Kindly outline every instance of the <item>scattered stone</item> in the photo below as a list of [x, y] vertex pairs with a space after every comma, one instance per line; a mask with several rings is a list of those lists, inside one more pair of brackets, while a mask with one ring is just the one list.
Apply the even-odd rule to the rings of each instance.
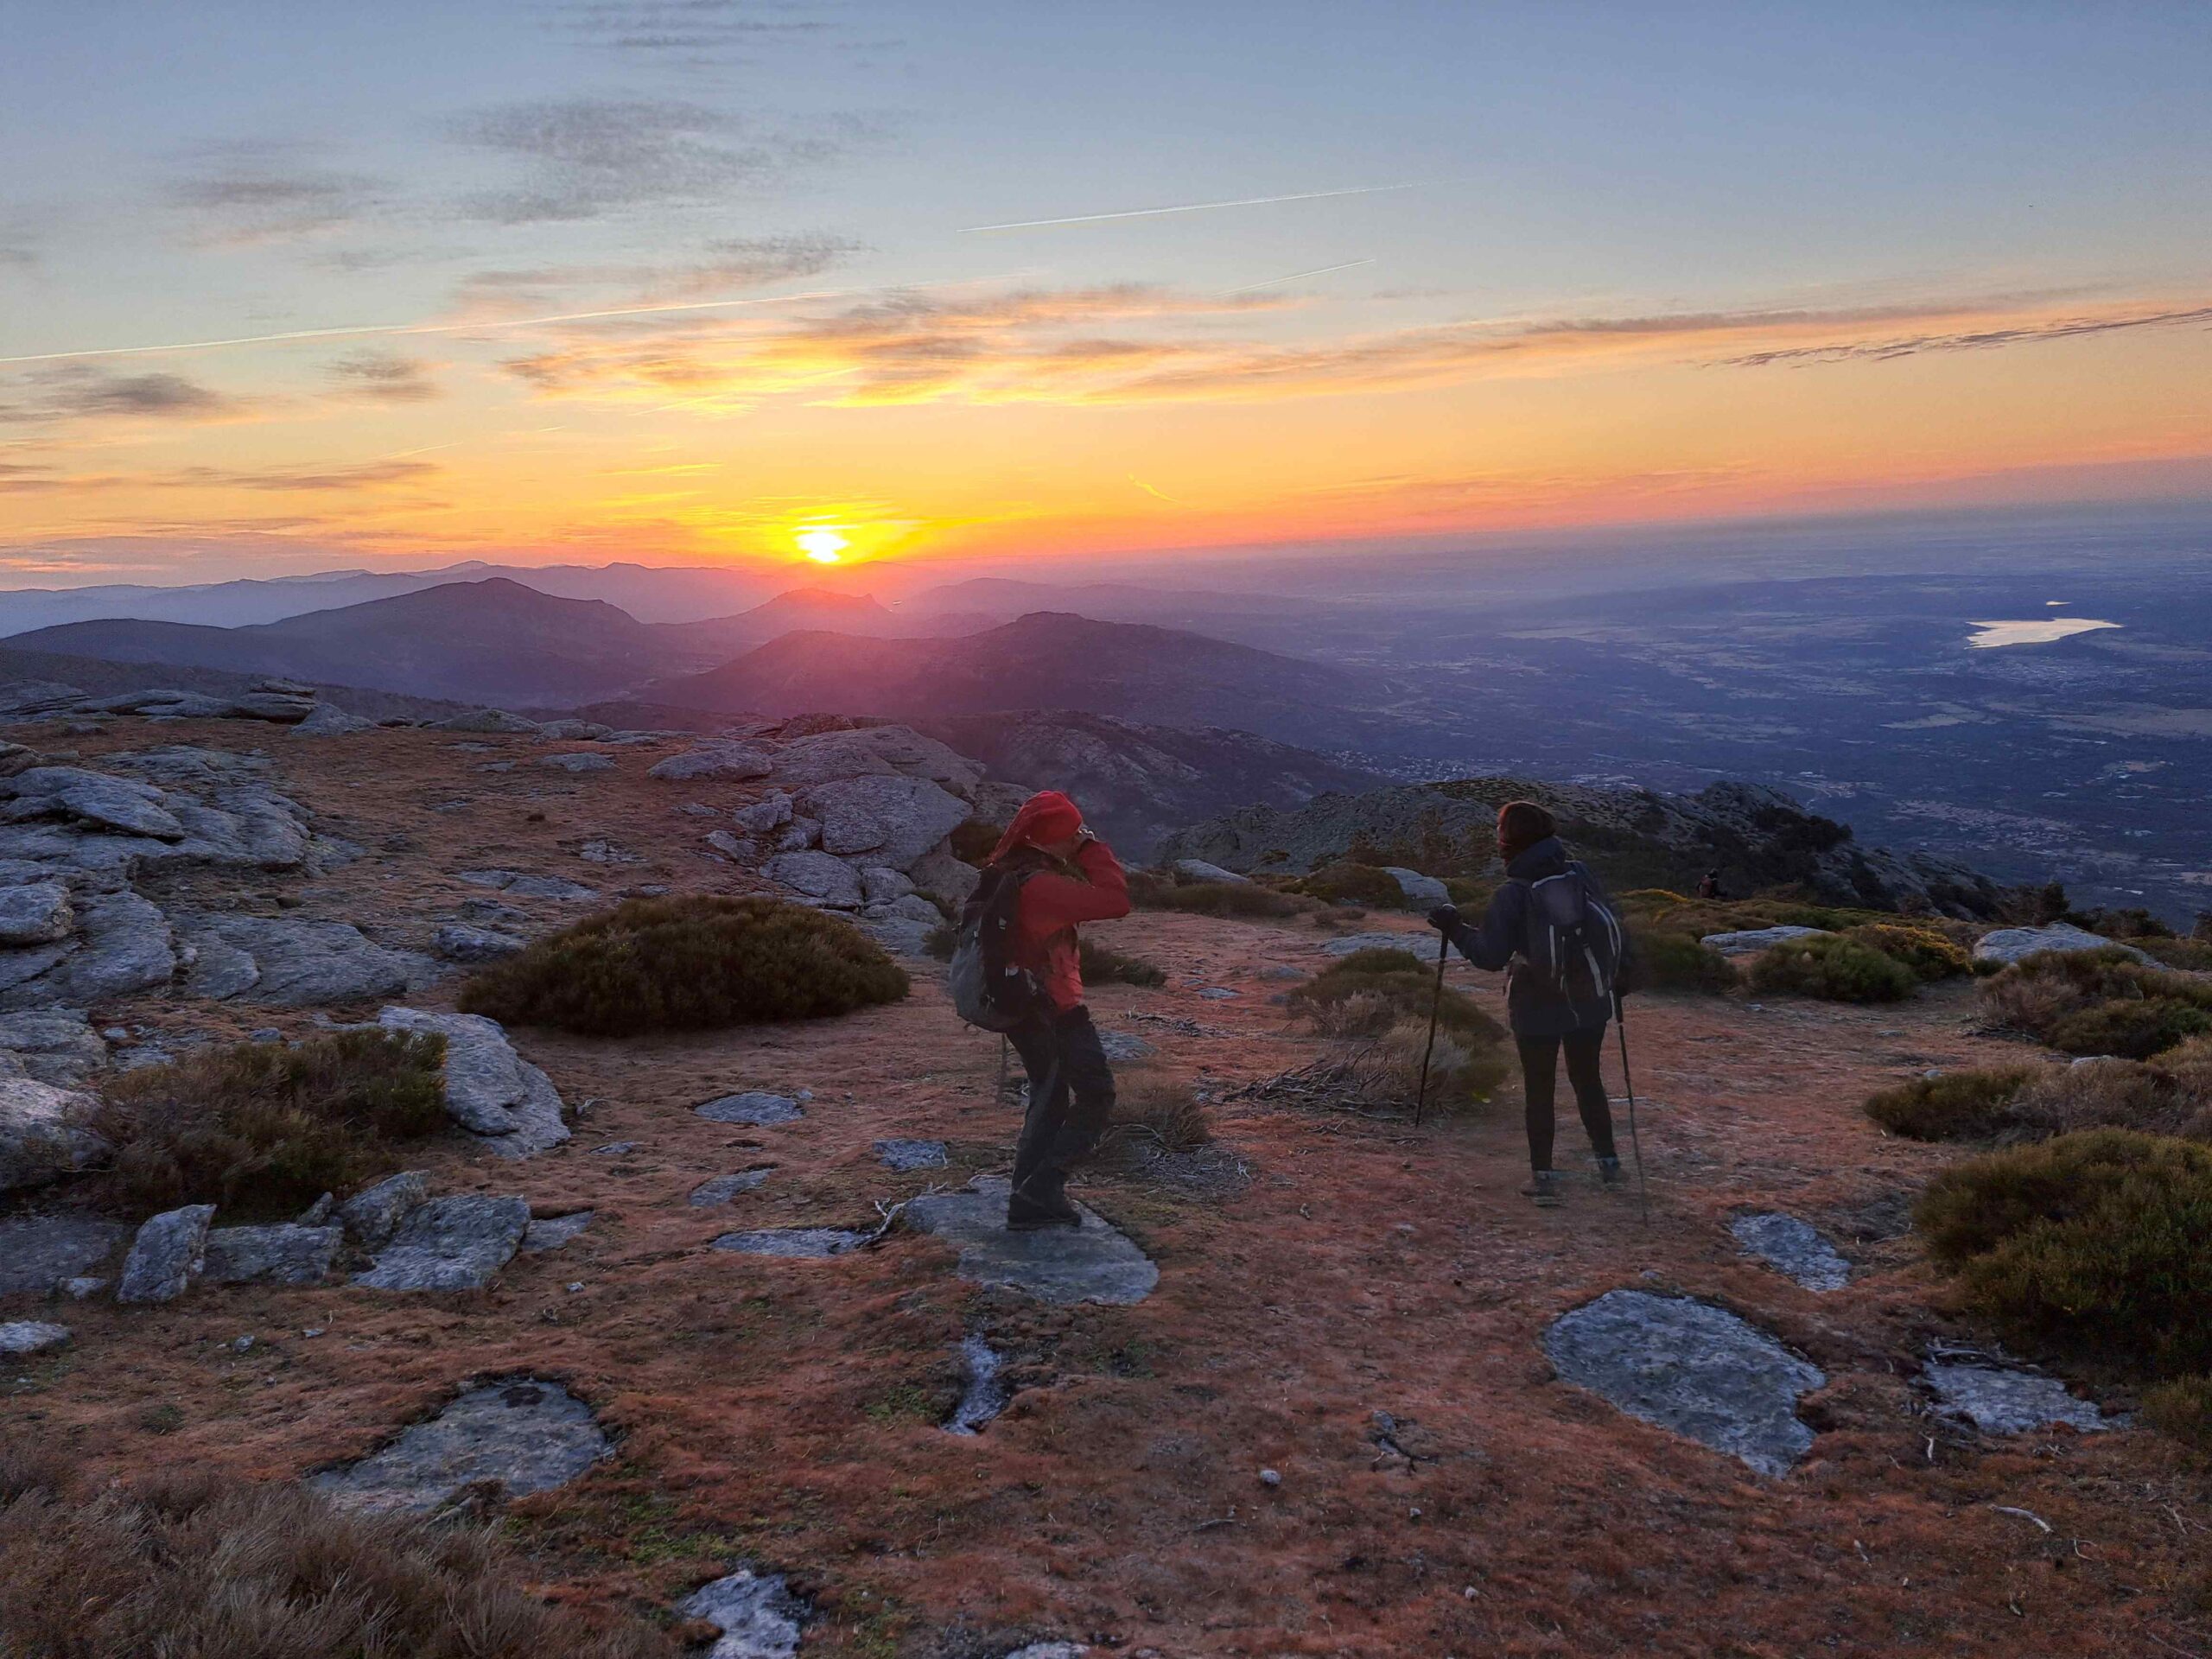
[[757, 1188], [772, 1172], [769, 1168], [764, 1167], [717, 1176], [702, 1183], [690, 1193], [688, 1202], [694, 1207], [709, 1207], [728, 1204], [737, 1194]]
[[1049, 1641], [1028, 1643], [1005, 1655], [1003, 1659], [1081, 1659], [1091, 1650], [1082, 1644], [1070, 1642]]
[[0, 1077], [0, 1192], [41, 1185], [95, 1163], [111, 1150], [104, 1140], [84, 1126], [96, 1106], [92, 1097], [24, 1077]]
[[442, 1080], [446, 1107], [455, 1121], [503, 1157], [528, 1157], [570, 1139], [560, 1096], [546, 1074], [518, 1056], [499, 1022], [477, 1015], [433, 1013], [402, 1007], [385, 1007], [377, 1021], [384, 1029], [441, 1034], [447, 1042]]
[[180, 1295], [201, 1270], [209, 1225], [216, 1207], [212, 1205], [194, 1205], [156, 1215], [143, 1224], [135, 1236], [124, 1265], [116, 1299], [128, 1304], [166, 1302]]
[[960, 1350], [966, 1380], [963, 1395], [944, 1426], [950, 1433], [972, 1437], [1004, 1410], [1011, 1395], [1000, 1378], [1001, 1362], [998, 1355], [982, 1337], [970, 1335], [963, 1338]]
[[2095, 1404], [2073, 1397], [2058, 1379], [2008, 1369], [1965, 1363], [1931, 1362], [1923, 1370], [1922, 1379], [1935, 1395], [1941, 1413], [1969, 1422], [1984, 1433], [2018, 1434], [2061, 1424], [2082, 1432], [2096, 1432], [2108, 1427]]
[[798, 1099], [765, 1091], [745, 1091], [713, 1099], [694, 1108], [695, 1114], [714, 1122], [771, 1127], [797, 1121], [804, 1115]]
[[1830, 936], [1830, 930], [1794, 925], [1777, 925], [1761, 929], [1729, 931], [1703, 937], [1701, 944], [1729, 957], [1757, 955], [1788, 941], [1802, 938]]
[[560, 1248], [572, 1241], [590, 1224], [595, 1212], [589, 1209], [563, 1217], [530, 1220], [519, 1249], [521, 1253], [536, 1255]]
[[766, 777], [773, 770], [769, 757], [755, 747], [734, 742], [722, 742], [699, 746], [659, 761], [649, 769], [648, 777], [665, 781], [688, 781], [701, 779], [745, 780]]
[[810, 1607], [790, 1591], [782, 1574], [760, 1574], [747, 1566], [702, 1586], [677, 1605], [677, 1611], [684, 1618], [702, 1620], [721, 1633], [702, 1659], [796, 1659], [804, 1624], [811, 1616]]
[[54, 943], [67, 937], [75, 928], [75, 913], [67, 887], [58, 881], [40, 881], [0, 887], [0, 945], [15, 946]]
[[190, 942], [197, 956], [188, 985], [201, 995], [241, 997], [262, 1007], [301, 1007], [389, 996], [432, 982], [440, 971], [434, 960], [419, 953], [386, 949], [372, 943], [352, 923], [211, 912], [191, 925]]
[[352, 714], [330, 704], [319, 704], [315, 710], [291, 728], [289, 735], [293, 737], [346, 735], [376, 729], [377, 722]]
[[36, 1081], [63, 1088], [76, 1086], [107, 1060], [107, 1045], [76, 1010], [50, 1009], [0, 1014], [0, 1050], [14, 1055], [21, 1062], [24, 1073]]
[[601, 723], [576, 718], [567, 718], [541, 722], [537, 734], [542, 738], [556, 741], [602, 741], [612, 734], [612, 728]]
[[531, 919], [528, 913], [514, 906], [491, 899], [471, 899], [462, 901], [457, 909], [461, 920], [471, 925], [512, 928], [526, 926]]
[[378, 1253], [372, 1268], [354, 1275], [354, 1283], [374, 1288], [398, 1291], [445, 1291], [481, 1288], [517, 1252], [530, 1224], [529, 1205], [524, 1198], [454, 1195], [428, 1200], [407, 1214], [387, 1245]]
[[618, 1141], [606, 1143], [588, 1149], [593, 1155], [621, 1155], [636, 1150], [641, 1143], [635, 1141]]
[[76, 899], [77, 937], [67, 942], [0, 950], [0, 1009], [16, 1010], [60, 1006], [82, 1008], [168, 984], [178, 964], [168, 920], [157, 907], [132, 891], [80, 893]]
[[2149, 963], [2152, 958], [2136, 947], [2109, 939], [2065, 922], [2045, 926], [1998, 929], [1983, 936], [1974, 947], [1975, 960], [2008, 964], [2039, 952], [2075, 953], [2114, 949], [2123, 951], [2133, 960]]
[[17, 1216], [0, 1219], [0, 1296], [22, 1294], [48, 1294], [74, 1282], [102, 1283], [92, 1271], [108, 1264], [132, 1231], [127, 1225], [74, 1214]]
[[1544, 1332], [1543, 1348], [1564, 1381], [1589, 1389], [1632, 1415], [1737, 1457], [1760, 1473], [1780, 1478], [1811, 1447], [1814, 1433], [1795, 1415], [1797, 1399], [1826, 1383], [1825, 1375], [1769, 1335], [1725, 1309], [1686, 1297], [1617, 1288], [1560, 1317]]
[[428, 722], [429, 730], [484, 734], [533, 734], [540, 729], [537, 723], [505, 710], [487, 708], [476, 709]]
[[539, 767], [558, 770], [575, 774], [609, 772], [615, 768], [613, 757], [596, 752], [570, 752], [542, 756], [535, 762]]
[[474, 1485], [493, 1483], [510, 1498], [562, 1487], [612, 1453], [610, 1443], [588, 1408], [556, 1382], [523, 1378], [470, 1389], [429, 1421], [408, 1428], [386, 1446], [346, 1468], [319, 1473], [309, 1482], [342, 1509], [355, 1512], [429, 1514]]
[[1005, 1226], [1009, 1184], [1004, 1178], [978, 1176], [963, 1192], [925, 1195], [909, 1203], [902, 1216], [914, 1230], [939, 1236], [959, 1248], [958, 1274], [972, 1282], [1009, 1287], [1058, 1306], [1090, 1302], [1130, 1306], [1147, 1298], [1158, 1283], [1158, 1268], [1135, 1243], [1086, 1206], [1077, 1204], [1082, 1225], [1015, 1232]]
[[273, 723], [297, 725], [318, 710], [312, 690], [301, 693], [282, 692], [267, 689], [255, 689], [231, 700], [230, 715], [233, 717], [261, 720]]
[[787, 793], [778, 789], [759, 801], [736, 809], [730, 815], [739, 828], [752, 835], [766, 835], [790, 824], [793, 817], [792, 798]]
[[346, 1236], [358, 1246], [374, 1252], [388, 1243], [407, 1217], [428, 1200], [426, 1177], [420, 1172], [410, 1171], [394, 1174], [355, 1195], [339, 1208], [339, 1216]]
[[674, 810], [679, 814], [699, 818], [720, 818], [722, 815], [718, 809], [702, 803], [690, 802], [678, 804]]
[[1118, 1063], [1135, 1062], [1153, 1057], [1159, 1052], [1156, 1046], [1135, 1033], [1113, 1030], [1103, 1030], [1099, 1033], [1100, 1048], [1109, 1060]]
[[949, 1161], [947, 1144], [940, 1140], [894, 1138], [875, 1141], [873, 1147], [883, 1163], [893, 1171], [908, 1172], [920, 1169], [945, 1167]]
[[0, 1323], [0, 1357], [16, 1358], [31, 1357], [66, 1344], [72, 1338], [68, 1327], [48, 1322], [26, 1320]]
[[206, 1234], [203, 1277], [212, 1283], [302, 1285], [319, 1282], [328, 1274], [344, 1233], [340, 1226], [289, 1224], [216, 1228]]
[[709, 833], [705, 839], [708, 846], [717, 854], [733, 861], [749, 862], [757, 856], [758, 846], [752, 839], [740, 836], [726, 830], [718, 829]]
[[1784, 1214], [1770, 1212], [1739, 1215], [1730, 1224], [1731, 1234], [1751, 1254], [1757, 1255], [1805, 1288], [1817, 1292], [1829, 1292], [1847, 1288], [1850, 1281], [1850, 1263], [1815, 1230], [1799, 1218]]
[[1338, 937], [1321, 942], [1318, 948], [1328, 956], [1341, 957], [1366, 949], [1391, 949], [1433, 957], [1434, 950], [1432, 935], [1425, 933], [1370, 931]]
[[1448, 904], [1452, 901], [1449, 890], [1441, 880], [1411, 869], [1396, 867], [1384, 867], [1384, 871], [1395, 880], [1404, 898], [1414, 906], [1434, 906]]
[[576, 855], [586, 861], [604, 865], [623, 865], [644, 862], [643, 856], [627, 850], [604, 838], [594, 838], [585, 842], [578, 848]]
[[458, 924], [443, 924], [436, 930], [433, 940], [433, 950], [440, 958], [461, 963], [474, 964], [502, 960], [524, 950], [528, 942], [516, 935], [497, 930]]
[[1214, 1001], [1224, 1001], [1236, 999], [1241, 994], [1232, 988], [1210, 986], [1198, 988], [1195, 993], [1201, 1000]]
[[899, 775], [849, 778], [810, 789], [802, 803], [809, 814], [822, 820], [821, 845], [824, 852], [842, 855], [868, 854], [872, 863], [902, 869], [934, 849], [969, 815], [968, 804], [929, 779]]
[[834, 908], [857, 909], [862, 902], [862, 890], [858, 875], [850, 865], [824, 851], [803, 849], [780, 853], [764, 863], [761, 873], [767, 878], [823, 906]]
[[1257, 977], [1263, 982], [1283, 983], [1302, 982], [1308, 976], [1298, 969], [1284, 964], [1265, 964], [1257, 970]]
[[1282, 1478], [1280, 1471], [1271, 1467], [1263, 1467], [1259, 1472], [1259, 1478], [1262, 1484], [1272, 1490], [1280, 1488], [1282, 1483]]
[[1176, 861], [1173, 867], [1174, 873], [1186, 880], [1196, 882], [1250, 885], [1249, 877], [1201, 859], [1185, 858]]
[[599, 889], [563, 878], [533, 874], [516, 874], [505, 886], [504, 890], [516, 896], [553, 899], [566, 902], [594, 902], [601, 897]]
[[824, 1259], [845, 1254], [863, 1243], [867, 1235], [847, 1230], [830, 1228], [788, 1228], [735, 1232], [721, 1236], [711, 1241], [711, 1248], [718, 1250], [791, 1259]]

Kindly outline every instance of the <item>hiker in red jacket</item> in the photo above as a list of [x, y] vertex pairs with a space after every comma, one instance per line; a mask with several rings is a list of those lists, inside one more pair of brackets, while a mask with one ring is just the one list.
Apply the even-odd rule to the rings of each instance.
[[1015, 1149], [1007, 1220], [1010, 1229], [1080, 1224], [1080, 1215], [1064, 1192], [1069, 1169], [1096, 1148], [1115, 1100], [1114, 1079], [1084, 1000], [1077, 924], [1125, 917], [1131, 908], [1124, 872], [1109, 849], [1084, 824], [1079, 810], [1066, 795], [1048, 790], [1033, 796], [1020, 810], [993, 854], [990, 865], [1020, 881], [1015, 926], [1007, 951], [1012, 963], [1034, 975], [1047, 1007], [1008, 1035], [1030, 1078], [1028, 1112]]

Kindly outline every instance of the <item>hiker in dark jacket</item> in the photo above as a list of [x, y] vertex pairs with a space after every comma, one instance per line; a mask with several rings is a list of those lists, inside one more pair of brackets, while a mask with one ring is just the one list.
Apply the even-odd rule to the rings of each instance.
[[1115, 1081], [1084, 999], [1077, 924], [1125, 917], [1131, 908], [1125, 874], [1109, 848], [1089, 830], [1076, 804], [1058, 791], [1033, 795], [1019, 810], [995, 851], [990, 864], [1020, 880], [1008, 959], [1033, 976], [1046, 1007], [1007, 1034], [1030, 1079], [1029, 1105], [1014, 1155], [1007, 1224], [1019, 1230], [1080, 1224], [1080, 1215], [1065, 1192], [1069, 1170], [1096, 1149], [1115, 1102]]
[[1606, 1026], [1616, 1011], [1612, 995], [1582, 1001], [1527, 970], [1532, 883], [1573, 870], [1580, 874], [1593, 896], [1610, 907], [1610, 901], [1593, 874], [1567, 855], [1550, 812], [1532, 803], [1516, 800], [1499, 810], [1497, 842], [1508, 880], [1493, 896], [1481, 924], [1470, 927], [1449, 904], [1431, 911], [1428, 918], [1478, 969], [1508, 969], [1508, 1015], [1523, 1071], [1526, 1124], [1533, 1174], [1523, 1193], [1547, 1208], [1562, 1202], [1561, 1183], [1553, 1166], [1555, 1081], [1558, 1060], [1562, 1050], [1581, 1117], [1605, 1185], [1618, 1185], [1622, 1175], [1600, 1064]]

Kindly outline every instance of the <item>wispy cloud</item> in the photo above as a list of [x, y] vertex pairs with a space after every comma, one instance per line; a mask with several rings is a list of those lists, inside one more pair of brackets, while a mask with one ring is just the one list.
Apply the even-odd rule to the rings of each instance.
[[426, 401], [436, 396], [438, 389], [425, 361], [390, 352], [371, 349], [348, 354], [331, 364], [327, 373], [343, 393], [382, 402], [408, 403]]
[[494, 222], [511, 225], [584, 219], [649, 205], [705, 201], [781, 182], [794, 174], [838, 157], [865, 130], [855, 118], [825, 117], [804, 133], [782, 132], [692, 102], [654, 99], [620, 100], [580, 97], [514, 103], [481, 111], [454, 121], [448, 133], [457, 143], [507, 157], [520, 173], [509, 187], [474, 194], [464, 200], [464, 211]]
[[545, 8], [550, 25], [557, 32], [586, 47], [635, 58], [666, 60], [683, 65], [728, 64], [751, 57], [764, 48], [828, 35], [835, 28], [830, 21], [791, 3], [761, 3], [760, 0], [582, 0]]
[[1420, 188], [1418, 181], [1334, 189], [1085, 213], [959, 227], [959, 233], [998, 232], [1144, 218], [1179, 215], [1237, 208], [1396, 192]]
[[2192, 306], [2177, 308], [2150, 308], [2113, 315], [2085, 315], [1950, 331], [1927, 332], [1863, 341], [1764, 350], [1726, 359], [1732, 366], [1764, 366], [1777, 364], [1895, 359], [1924, 353], [1983, 350], [2028, 343], [2068, 340], [2132, 330], [2212, 324], [2212, 306]]
[[332, 465], [243, 468], [197, 465], [175, 468], [123, 473], [67, 473], [48, 465], [0, 466], [0, 493], [60, 493], [104, 495], [129, 491], [198, 491], [233, 489], [289, 494], [365, 491], [423, 483], [444, 472], [437, 464], [396, 458]]
[[523, 304], [542, 308], [558, 295], [582, 289], [614, 289], [645, 302], [696, 298], [817, 276], [866, 249], [866, 244], [824, 234], [723, 239], [709, 242], [690, 260], [657, 264], [605, 264], [488, 269], [472, 273], [461, 283], [462, 307], [472, 311]]
[[188, 423], [232, 416], [244, 410], [239, 402], [186, 377], [163, 372], [119, 374], [97, 366], [71, 364], [36, 370], [22, 376], [0, 396], [0, 424], [35, 425], [110, 419], [137, 419]]
[[309, 237], [349, 226], [382, 207], [385, 186], [372, 177], [320, 164], [324, 152], [320, 145], [260, 141], [211, 146], [194, 154], [184, 174], [170, 181], [166, 193], [171, 204], [192, 218], [196, 239], [213, 244], [242, 245]]

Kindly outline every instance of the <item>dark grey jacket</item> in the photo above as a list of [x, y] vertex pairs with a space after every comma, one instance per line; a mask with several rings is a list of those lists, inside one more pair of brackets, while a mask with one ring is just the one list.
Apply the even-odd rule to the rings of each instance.
[[1450, 931], [1451, 941], [1474, 966], [1487, 970], [1508, 969], [1507, 998], [1509, 1023], [1516, 1037], [1559, 1036], [1579, 1031], [1603, 1029], [1614, 1012], [1610, 999], [1580, 1002], [1519, 969], [1526, 943], [1530, 882], [1574, 869], [1580, 871], [1595, 895], [1611, 906], [1610, 897], [1594, 874], [1578, 861], [1570, 860], [1559, 839], [1550, 836], [1522, 853], [1506, 867], [1507, 883], [1497, 890], [1478, 926], [1462, 923]]

